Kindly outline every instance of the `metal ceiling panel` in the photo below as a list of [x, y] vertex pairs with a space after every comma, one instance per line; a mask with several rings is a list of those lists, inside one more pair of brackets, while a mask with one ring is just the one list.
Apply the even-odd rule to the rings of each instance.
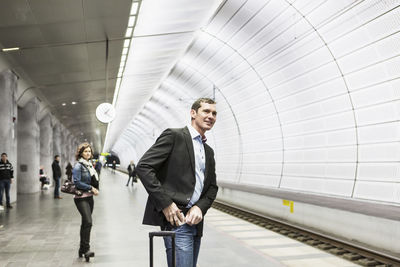
[[[93, 142], [97, 151], [101, 150], [101, 146], [105, 135], [106, 125], [99, 123], [95, 117], [95, 109], [99, 103], [106, 101], [112, 102], [116, 77], [118, 71], [122, 48], [132, 0], [67, 0], [4, 0], [0, 12], [0, 47], [21, 47], [20, 51], [7, 54], [1, 53], [10, 63], [14, 71], [27, 80], [32, 82], [34, 89], [59, 120], [75, 135]], [[110, 39], [109, 45], [108, 72], [108, 88], [106, 88], [106, 38]], [[71, 106], [71, 101], [78, 101], [77, 105]], [[60, 106], [65, 102], [67, 106]]]
[[29, 7], [34, 17], [37, 24], [55, 24], [63, 22], [82, 21], [84, 17], [84, 14], [82, 8], [82, 0], [70, 0], [66, 1], [60, 0], [28, 0]]
[[2, 7], [0, 10], [0, 22], [1, 28], [6, 27], [18, 26], [23, 25], [31, 25], [35, 23], [35, 20], [33, 15], [31, 12], [28, 2], [25, 0], [2, 0], [1, 3]]
[[41, 32], [39, 27], [35, 25], [29, 25], [27, 26], [20, 26], [12, 27], [14, 26], [6, 27], [0, 27], [0, 42], [3, 47], [30, 47], [34, 45], [41, 45], [45, 43]]
[[77, 43], [85, 41], [86, 35], [83, 21], [72, 21], [68, 22], [49, 24], [44, 24], [39, 26], [41, 32], [47, 44], [65, 43], [66, 44]]

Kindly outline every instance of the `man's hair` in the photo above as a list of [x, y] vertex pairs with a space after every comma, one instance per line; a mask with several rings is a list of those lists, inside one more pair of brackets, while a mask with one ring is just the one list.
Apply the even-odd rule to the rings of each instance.
[[55, 155], [54, 158], [55, 160], [58, 156], [59, 158], [59, 155]]
[[81, 144], [80, 144], [77, 149], [75, 156], [75, 157], [77, 161], [81, 158], [82, 158], [82, 153], [83, 153], [85, 149], [89, 147], [91, 151], [91, 155], [90, 159], [94, 158], [93, 157], [93, 150], [90, 144], [86, 142]]
[[213, 99], [209, 98], [200, 98], [196, 100], [192, 105], [191, 109], [195, 110], [197, 112], [200, 107], [201, 107], [201, 103], [213, 104], [217, 104], [216, 103]]
[[7, 156], [7, 154], [3, 152], [1, 155], [2, 157], [3, 155]]

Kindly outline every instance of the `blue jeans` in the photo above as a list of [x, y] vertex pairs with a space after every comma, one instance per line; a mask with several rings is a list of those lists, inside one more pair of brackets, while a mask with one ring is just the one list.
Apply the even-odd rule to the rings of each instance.
[[[165, 230], [170, 230], [176, 233], [175, 241], [176, 247], [176, 267], [196, 267], [201, 241], [201, 237], [196, 237], [197, 230], [195, 225], [191, 226], [185, 223], [184, 225], [170, 229]], [[166, 249], [167, 259], [169, 267], [172, 267], [172, 242], [170, 237], [164, 237], [164, 242]]]
[[0, 205], [3, 205], [3, 193], [5, 189], [6, 201], [6, 205], [9, 206], [10, 204], [10, 188], [11, 180], [7, 179], [3, 179], [5, 180], [0, 180]]
[[55, 178], [54, 181], [55, 181], [54, 196], [55, 197], [59, 197], [60, 193], [59, 194], [60, 183], [60, 179], [62, 178]]

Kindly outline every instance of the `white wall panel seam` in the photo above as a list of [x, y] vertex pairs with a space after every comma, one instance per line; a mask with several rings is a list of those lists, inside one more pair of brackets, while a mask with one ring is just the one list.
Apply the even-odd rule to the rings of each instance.
[[[351, 55], [356, 52], [377, 43], [398, 33], [400, 31], [395, 32], [371, 42], [364, 45], [346, 53], [342, 55], [337, 56], [336, 59], [337, 60], [344, 58], [347, 56]], [[296, 62], [314, 53], [316, 53], [314, 52], [326, 46], [324, 45], [321, 46], [295, 59], [283, 66], [266, 75], [265, 77], [267, 77], [277, 72], [282, 70]], [[358, 29], [358, 26], [351, 31], [349, 31], [342, 35], [336, 39], [329, 42], [331, 44], [346, 35]], [[380, 16], [377, 17], [373, 19], [372, 19], [364, 24], [360, 25], [359, 27], [365, 26], [367, 24], [379, 18]], [[324, 63], [319, 66], [320, 67], [331, 62], [331, 61]], [[260, 61], [254, 64], [256, 66], [261, 62], [264, 60], [260, 60]], [[316, 29], [319, 27], [317, 26], [314, 28]], [[263, 62], [264, 65], [267, 62]]]
[[[271, 60], [275, 57], [287, 50], [292, 46], [301, 41], [307, 37], [315, 32], [313, 29], [311, 29], [298, 36], [296, 36], [296, 39], [292, 41], [293, 42], [287, 44], [282, 48], [280, 48], [272, 52], [268, 57], [264, 58], [262, 58], [259, 62], [255, 62], [254, 66], [258, 65], [262, 60], [265, 64], [264, 60]], [[345, 12], [339, 12], [338, 14], [334, 14], [329, 17], [326, 22], [326, 23], [320, 26], [324, 26], [330, 22], [334, 21], [337, 17], [343, 14], [345, 14]], [[301, 14], [301, 18], [306, 16], [316, 10], [317, 9], [315, 9], [302, 16]], [[325, 46], [323, 45], [319, 47], [316, 49], [322, 48]], [[351, 9], [353, 4], [353, 3], [349, 5]], [[285, 2], [288, 2], [291, 7], [293, 5], [287, 1]], [[254, 52], [254, 54], [258, 52], [260, 50], [258, 50]], [[294, 26], [297, 22], [290, 25]], [[318, 28], [319, 25], [316, 25], [315, 28]], [[314, 50], [309, 53], [316, 51]], [[261, 50], [264, 46], [260, 48]], [[253, 55], [249, 55], [250, 57]], [[343, 8], [346, 9], [347, 7]], [[241, 47], [237, 48], [240, 49]], [[301, 20], [300, 18], [299, 21]]]
[[[238, 51], [229, 44], [222, 40], [221, 40], [216, 36], [203, 30], [201, 30], [205, 33], [224, 44], [224, 45], [228, 47], [243, 59], [254, 72], [258, 77], [262, 83], [264, 87], [266, 92], [269, 96], [272, 101], [272, 104], [275, 110], [277, 119], [279, 123], [279, 125], [282, 125], [279, 117], [279, 113], [277, 109], [276, 105], [267, 85], [265, 83], [262, 79], [260, 74], [253, 67], [247, 60], [244, 56], [239, 53], [239, 51]], [[285, 162], [284, 157], [284, 138], [282, 128], [281, 128], [282, 148], [282, 164], [281, 177], [282, 179], [283, 171], [283, 167]], [[278, 185], [278, 189], [280, 187], [281, 179], [280, 180]]]
[[325, 46], [320, 46], [323, 47]]
[[356, 165], [354, 177], [354, 181], [352, 189], [351, 198], [354, 194], [354, 190], [357, 178], [358, 168], [359, 149], [358, 146], [358, 133], [356, 116], [354, 112], [354, 107], [351, 95], [347, 84], [346, 81], [343, 76], [343, 73], [338, 63], [335, 58], [334, 54], [333, 53], [330, 49], [328, 44], [326, 42], [322, 36], [314, 26], [297, 8], [293, 6], [294, 9], [301, 15], [302, 15], [309, 25], [314, 29], [321, 41], [325, 44], [327, 49], [335, 61], [338, 70], [341, 74], [342, 75], [344, 84], [348, 92], [349, 96], [349, 100], [352, 106], [353, 112], [353, 118], [355, 126], [355, 130], [356, 146], [357, 146], [356, 151]]

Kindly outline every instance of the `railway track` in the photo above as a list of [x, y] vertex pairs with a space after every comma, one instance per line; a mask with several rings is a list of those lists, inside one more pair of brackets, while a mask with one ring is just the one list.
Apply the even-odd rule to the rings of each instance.
[[360, 245], [351, 243], [347, 241], [323, 234], [307, 229], [302, 228], [298, 226], [259, 214], [247, 211], [241, 208], [233, 206], [229, 204], [218, 201], [214, 201], [213, 207], [219, 210], [257, 225], [299, 241], [320, 249], [342, 258], [363, 266], [384, 267], [395, 267], [400, 266], [400, 257], [397, 257], [367, 248]]

